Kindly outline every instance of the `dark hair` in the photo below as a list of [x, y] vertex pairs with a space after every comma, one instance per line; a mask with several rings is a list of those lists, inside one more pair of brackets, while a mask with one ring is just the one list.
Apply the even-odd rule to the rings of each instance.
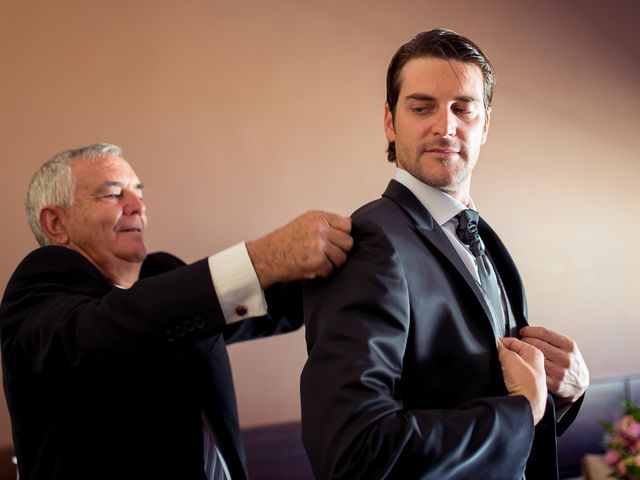
[[[461, 62], [475, 64], [480, 68], [484, 81], [484, 106], [487, 113], [490, 109], [495, 82], [493, 67], [487, 57], [477, 45], [467, 38], [447, 29], [436, 29], [420, 33], [399, 48], [392, 58], [387, 71], [387, 94], [386, 101], [392, 114], [395, 114], [400, 88], [400, 73], [405, 64], [410, 60], [414, 58], [434, 57], [446, 60], [456, 60]], [[387, 153], [389, 162], [396, 162], [395, 142], [389, 142]]]

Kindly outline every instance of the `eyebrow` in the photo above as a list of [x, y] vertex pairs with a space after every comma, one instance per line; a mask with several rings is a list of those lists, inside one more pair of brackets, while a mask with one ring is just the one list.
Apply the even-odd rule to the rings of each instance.
[[[126, 186], [121, 182], [115, 181], [106, 181], [99, 185], [95, 191], [98, 192], [104, 191], [106, 189], [110, 187], [114, 187], [123, 188]], [[135, 191], [136, 190], [140, 190], [141, 192], [144, 188], [144, 185], [141, 183], [139, 183], [134, 186]]]
[[[406, 96], [405, 99], [408, 100], [429, 101], [433, 102], [437, 101], [435, 97], [427, 94], [417, 93], [413, 93]], [[470, 103], [479, 102], [479, 99], [470, 96], [462, 95], [454, 98], [455, 101], [460, 101]]]

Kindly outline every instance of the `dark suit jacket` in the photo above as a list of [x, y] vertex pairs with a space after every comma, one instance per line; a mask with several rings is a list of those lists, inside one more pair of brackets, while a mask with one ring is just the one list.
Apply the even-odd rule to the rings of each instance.
[[216, 433], [223, 454], [234, 479], [246, 477], [244, 453], [239, 429], [230, 366], [224, 344], [290, 330], [301, 325], [301, 290], [297, 284], [275, 286], [266, 292], [270, 316], [226, 325], [215, 295], [206, 259], [187, 266], [169, 254], [151, 254], [143, 265], [142, 278], [129, 291], [112, 287], [92, 264], [75, 251], [60, 247], [43, 247], [31, 253], [22, 261], [9, 281], [0, 308], [0, 325], [5, 393], [10, 412], [21, 480], [48, 479], [203, 479], [202, 412], [206, 413]]
[[[393, 180], [381, 199], [364, 206], [352, 215], [355, 246], [346, 264], [330, 280], [310, 283], [305, 290], [304, 305], [309, 357], [301, 378], [303, 440], [316, 476], [320, 479], [487, 479], [513, 480], [522, 478], [528, 458], [527, 479], [557, 479], [555, 440], [556, 424], [553, 403], [550, 399], [545, 417], [534, 431], [530, 406], [523, 396], [508, 396], [502, 377], [488, 308], [476, 284], [439, 225], [408, 189]], [[526, 302], [520, 278], [508, 253], [494, 232], [482, 221], [481, 234], [503, 280], [518, 328], [526, 325]], [[563, 425], [572, 419], [573, 411], [563, 418]]]

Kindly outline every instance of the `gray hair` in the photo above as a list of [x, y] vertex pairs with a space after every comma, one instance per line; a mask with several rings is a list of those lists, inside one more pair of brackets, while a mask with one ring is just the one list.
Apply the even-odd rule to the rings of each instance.
[[71, 162], [76, 159], [91, 159], [100, 158], [108, 155], [123, 156], [122, 148], [114, 144], [101, 143], [68, 150], [59, 153], [42, 165], [32, 178], [27, 191], [26, 200], [26, 212], [29, 225], [40, 246], [52, 245], [49, 237], [42, 231], [40, 223], [40, 213], [45, 206], [53, 206], [68, 207], [73, 204], [75, 185], [75, 179], [71, 166]]

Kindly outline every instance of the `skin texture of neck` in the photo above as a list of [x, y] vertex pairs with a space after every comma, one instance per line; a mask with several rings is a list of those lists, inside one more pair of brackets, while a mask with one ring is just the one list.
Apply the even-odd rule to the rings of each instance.
[[470, 200], [470, 185], [471, 175], [469, 175], [462, 184], [458, 185], [457, 188], [453, 189], [442, 188], [442, 192], [443, 191], [457, 200], [465, 206], [469, 206]]

